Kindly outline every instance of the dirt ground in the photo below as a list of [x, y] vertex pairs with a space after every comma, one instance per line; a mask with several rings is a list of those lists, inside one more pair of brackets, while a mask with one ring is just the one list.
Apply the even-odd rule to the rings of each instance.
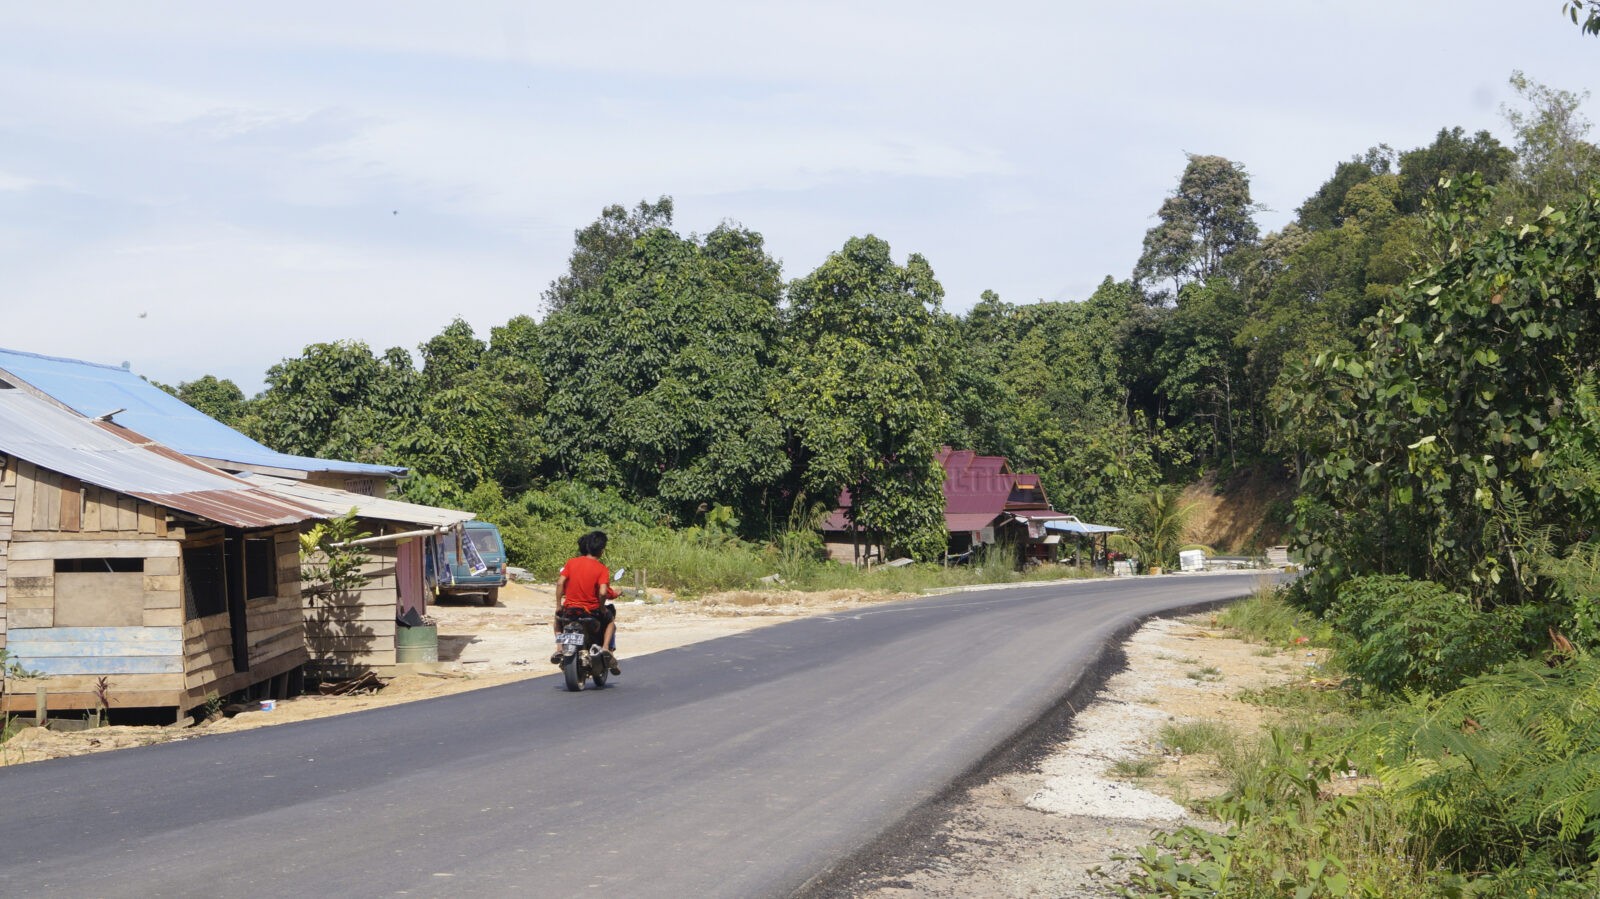
[[[1210, 615], [1151, 621], [1125, 645], [1129, 668], [1111, 679], [1094, 704], [1075, 715], [1071, 732], [1035, 769], [996, 778], [971, 790], [949, 813], [927, 854], [936, 861], [912, 870], [881, 871], [855, 885], [850, 895], [875, 899], [918, 897], [1097, 897], [1116, 895], [1112, 885], [1122, 864], [1112, 858], [1146, 843], [1152, 830], [1202, 822], [1186, 811], [1188, 802], [1218, 793], [1225, 786], [1204, 760], [1169, 751], [1157, 738], [1162, 724], [1195, 721], [1222, 721], [1250, 740], [1271, 720], [1264, 709], [1234, 699], [1242, 690], [1295, 681], [1313, 671], [1320, 658], [1311, 652], [1270, 650], [1225, 636]], [[252, 712], [192, 727], [109, 727], [76, 733], [29, 728], [0, 747], [0, 764], [15, 764], [284, 723], [405, 702], [550, 674], [552, 591], [549, 586], [512, 586], [503, 591], [498, 607], [438, 606], [431, 610], [440, 627], [440, 662], [414, 666], [377, 693], [359, 696], [304, 696], [280, 702], [272, 712]], [[820, 594], [736, 592], [679, 603], [657, 593], [647, 602], [619, 601], [619, 656], [626, 674], [628, 658], [806, 616], [903, 598], [898, 595], [840, 591]], [[1117, 777], [1112, 766], [1142, 759], [1154, 763], [1139, 777]]]

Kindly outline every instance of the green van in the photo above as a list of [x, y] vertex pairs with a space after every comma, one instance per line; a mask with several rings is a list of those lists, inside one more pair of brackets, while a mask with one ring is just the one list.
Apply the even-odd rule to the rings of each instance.
[[424, 573], [429, 592], [433, 598], [480, 599], [485, 606], [497, 605], [499, 591], [507, 582], [507, 566], [503, 541], [497, 526], [488, 522], [472, 520], [464, 523], [459, 532], [430, 536], [425, 556]]

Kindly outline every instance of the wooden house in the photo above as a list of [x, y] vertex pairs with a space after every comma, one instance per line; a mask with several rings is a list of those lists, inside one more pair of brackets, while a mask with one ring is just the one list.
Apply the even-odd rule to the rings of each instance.
[[475, 517], [473, 513], [377, 498], [297, 480], [250, 474], [242, 478], [273, 496], [315, 509], [324, 517], [330, 518], [355, 512], [360, 531], [368, 534], [358, 542], [368, 560], [361, 571], [369, 580], [363, 588], [335, 597], [314, 599], [308, 595], [304, 608], [310, 664], [307, 673], [322, 679], [341, 680], [369, 671], [392, 676], [397, 662], [397, 619], [409, 611], [426, 615], [428, 599], [423, 568], [425, 537], [457, 530], [462, 523]]
[[171, 709], [179, 716], [209, 699], [247, 688], [283, 691], [308, 659], [301, 608], [297, 533], [300, 524], [320, 514], [143, 440], [106, 421], [93, 421], [0, 381], [0, 644], [18, 666], [41, 676], [0, 679], [0, 711], [32, 710], [42, 689], [49, 710], [134, 707]]
[[[964, 558], [976, 547], [1004, 543], [1018, 548], [1021, 562], [1055, 560], [1062, 537], [1045, 526], [1052, 521], [1077, 521], [1073, 516], [1054, 510], [1037, 475], [1013, 472], [1006, 457], [988, 456], [944, 446], [937, 458], [946, 475], [941, 488], [945, 504], [944, 516], [948, 533], [947, 557]], [[852, 500], [847, 490], [839, 496], [838, 505], [822, 525], [825, 547], [834, 560], [848, 563], [866, 560], [882, 561], [881, 548], [873, 544], [871, 536], [854, 531], [849, 515]]]
[[0, 381], [95, 419], [113, 412], [116, 422], [157, 443], [225, 472], [262, 474], [381, 497], [386, 495], [391, 481], [407, 472], [403, 467], [314, 458], [278, 452], [189, 406], [125, 368], [0, 348]]

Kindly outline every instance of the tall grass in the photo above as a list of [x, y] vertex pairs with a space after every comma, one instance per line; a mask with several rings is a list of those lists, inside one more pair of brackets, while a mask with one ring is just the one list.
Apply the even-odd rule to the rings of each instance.
[[604, 559], [609, 566], [645, 571], [650, 585], [687, 595], [762, 587], [808, 591], [851, 589], [913, 593], [954, 587], [1079, 577], [1079, 571], [1067, 566], [1040, 566], [1018, 571], [1016, 551], [1001, 547], [994, 548], [978, 563], [954, 567], [917, 563], [901, 566], [875, 566], [869, 569], [840, 564], [820, 557], [820, 541], [786, 539], [774, 545], [761, 545], [723, 537], [707, 537], [704, 533], [657, 528], [625, 528], [614, 531]]
[[1291, 606], [1285, 599], [1284, 590], [1273, 586], [1264, 579], [1255, 592], [1250, 596], [1227, 607], [1218, 617], [1218, 624], [1239, 631], [1246, 639], [1288, 647], [1300, 641], [1316, 645], [1328, 645], [1331, 641], [1331, 631], [1327, 625], [1309, 613]]

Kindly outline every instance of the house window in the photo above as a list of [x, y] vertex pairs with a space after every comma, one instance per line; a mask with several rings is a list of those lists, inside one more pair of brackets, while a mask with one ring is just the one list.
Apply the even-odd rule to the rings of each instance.
[[182, 552], [184, 572], [185, 599], [188, 619], [194, 619], [227, 612], [227, 597], [223, 547], [220, 541], [206, 546], [186, 548]]
[[56, 559], [54, 569], [57, 574], [66, 573], [127, 573], [142, 572], [144, 568], [144, 558], [77, 558], [75, 559]]
[[93, 557], [54, 560], [54, 627], [133, 627], [142, 625], [144, 611], [143, 558], [108, 558]]
[[246, 597], [250, 599], [271, 598], [277, 595], [278, 582], [276, 540], [272, 535], [245, 538], [245, 547]]

